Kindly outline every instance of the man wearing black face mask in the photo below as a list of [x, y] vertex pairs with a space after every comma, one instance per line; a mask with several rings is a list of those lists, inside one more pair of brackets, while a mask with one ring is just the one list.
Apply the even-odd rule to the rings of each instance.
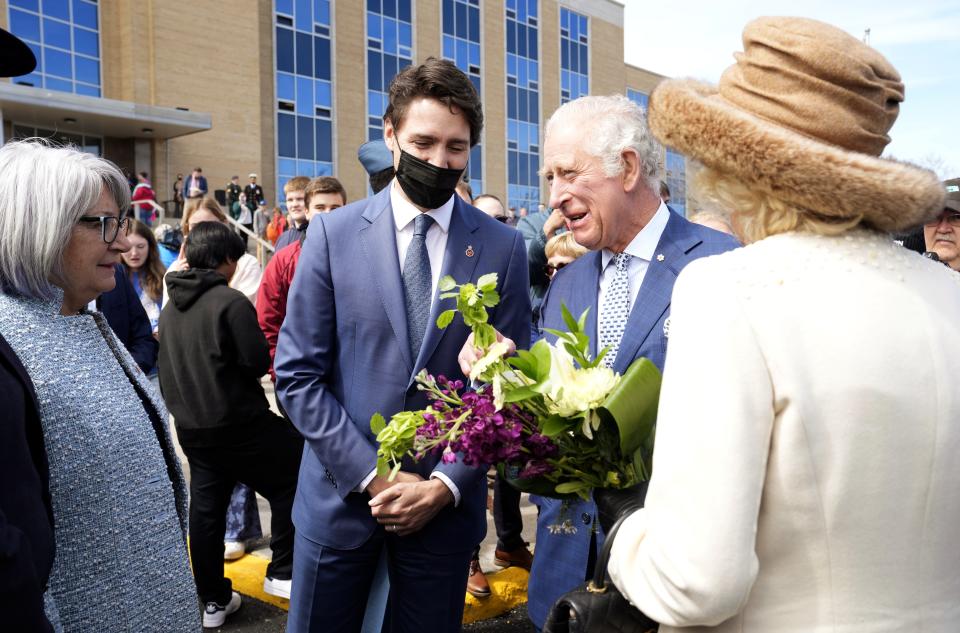
[[404, 69], [391, 83], [389, 106], [384, 117], [384, 139], [393, 156], [396, 179], [380, 193], [312, 221], [289, 297], [287, 315], [279, 336], [275, 365], [279, 399], [310, 447], [303, 454], [294, 518], [297, 531], [289, 631], [358, 631], [378, 561], [384, 551], [391, 576], [389, 629], [395, 633], [427, 631], [443, 633], [460, 630], [468, 564], [473, 548], [484, 538], [486, 485], [484, 470], [431, 458], [404, 468], [393, 482], [375, 474], [377, 442], [368, 425], [371, 415], [378, 412], [388, 418], [397, 411], [424, 408], [428, 403], [413, 381], [419, 370], [464, 381], [456, 356], [468, 331], [459, 318], [444, 331], [435, 326], [436, 317], [455, 302], [438, 299], [438, 280], [448, 274], [461, 284], [493, 271], [498, 274], [501, 303], [490, 315], [497, 329], [526, 346], [530, 315], [524, 242], [517, 232], [462, 201], [453, 191], [481, 134], [483, 119], [480, 102], [471, 81], [451, 63], [431, 58], [421, 65]]

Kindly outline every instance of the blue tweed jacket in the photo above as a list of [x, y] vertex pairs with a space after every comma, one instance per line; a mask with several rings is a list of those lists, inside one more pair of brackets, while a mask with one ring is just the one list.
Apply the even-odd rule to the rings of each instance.
[[186, 547], [187, 496], [185, 483], [167, 425], [168, 415], [163, 402], [99, 312], [66, 317], [59, 314], [62, 292], [47, 302], [0, 293], [0, 332], [21, 360], [35, 386], [49, 465], [50, 491], [55, 527], [56, 554], [48, 588], [48, 618], [65, 631], [108, 631], [112, 633], [175, 633], [199, 631], [197, 599]]

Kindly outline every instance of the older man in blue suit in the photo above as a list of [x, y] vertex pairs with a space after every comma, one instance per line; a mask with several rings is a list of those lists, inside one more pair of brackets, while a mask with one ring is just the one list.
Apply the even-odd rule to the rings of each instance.
[[[691, 223], [675, 213], [671, 213], [659, 197], [661, 147], [648, 132], [643, 110], [622, 96], [580, 98], [558, 108], [546, 125], [543, 170], [550, 187], [550, 206], [561, 211], [577, 242], [593, 251], [557, 272], [545, 297], [541, 314], [541, 329], [566, 329], [560, 315], [563, 304], [576, 316], [588, 309], [587, 330], [591, 335], [592, 354], [609, 345], [606, 363], [622, 374], [636, 358], [646, 357], [662, 370], [667, 348], [671, 293], [681, 268], [695, 259], [737, 248], [738, 243], [728, 235]], [[574, 502], [563, 510], [561, 501], [545, 498], [533, 498], [540, 508], [534, 558], [528, 590], [528, 611], [533, 622], [541, 629], [553, 602], [592, 575], [593, 564], [603, 540], [594, 503]], [[461, 356], [467, 368], [476, 353], [466, 346]]]
[[306, 440], [293, 515], [297, 531], [289, 631], [359, 632], [368, 594], [381, 553], [386, 551], [390, 579], [390, 599], [385, 628], [393, 633], [460, 630], [469, 558], [485, 532], [486, 471], [433, 459], [406, 465], [393, 482], [375, 473], [377, 444], [368, 424], [372, 414], [422, 408], [428, 404], [413, 379], [420, 370], [463, 380], [456, 357], [468, 330], [459, 319], [444, 331], [435, 326], [436, 317], [454, 302], [438, 299], [437, 282], [445, 274], [462, 283], [495, 271], [499, 276], [502, 300], [491, 316], [497, 328], [520, 342], [529, 337], [529, 305], [525, 248], [520, 234], [461, 201], [453, 192], [482, 128], [481, 103], [469, 79], [451, 63], [432, 58], [397, 75], [390, 87], [390, 103], [384, 118], [384, 138], [394, 157], [396, 179], [377, 195], [342, 208], [311, 223], [289, 299], [286, 320], [280, 332], [275, 366], [280, 401]]

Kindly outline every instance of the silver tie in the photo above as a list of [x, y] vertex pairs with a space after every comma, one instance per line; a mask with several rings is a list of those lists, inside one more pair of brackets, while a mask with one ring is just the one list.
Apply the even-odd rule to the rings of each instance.
[[606, 290], [600, 315], [599, 332], [599, 348], [610, 347], [602, 363], [607, 367], [612, 367], [617, 355], [630, 311], [630, 296], [628, 270], [629, 263], [632, 256], [626, 253], [617, 253], [608, 265], [614, 265], [615, 271], [612, 279]]
[[402, 277], [406, 308], [410, 349], [412, 360], [416, 362], [429, 320], [432, 302], [432, 276], [430, 263], [425, 241], [427, 232], [434, 221], [432, 217], [422, 212], [415, 220], [414, 235], [406, 253]]

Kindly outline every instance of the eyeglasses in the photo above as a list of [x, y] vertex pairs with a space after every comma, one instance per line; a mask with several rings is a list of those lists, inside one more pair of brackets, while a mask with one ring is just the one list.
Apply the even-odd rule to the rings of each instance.
[[111, 244], [117, 239], [122, 229], [124, 236], [131, 234], [132, 224], [129, 217], [120, 218], [116, 216], [80, 216], [79, 222], [91, 223], [98, 222], [100, 225], [102, 238], [105, 243]]
[[558, 271], [564, 267], [569, 263], [567, 262], [562, 262], [555, 264], [546, 264], [546, 271], [548, 275], [551, 275]]
[[960, 227], [960, 212], [950, 210], [946, 210], [938, 216], [932, 221], [927, 223], [927, 226], [935, 226], [940, 224], [945, 219], [951, 226]]

